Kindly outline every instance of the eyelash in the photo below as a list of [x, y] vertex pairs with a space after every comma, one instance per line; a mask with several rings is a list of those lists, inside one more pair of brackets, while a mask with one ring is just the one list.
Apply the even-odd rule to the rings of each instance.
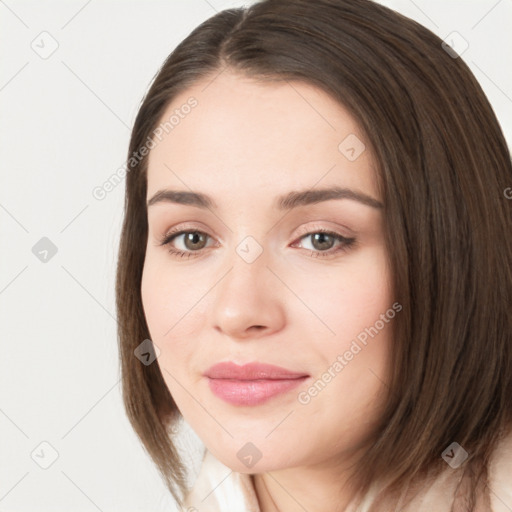
[[[314, 229], [314, 231], [310, 231], [300, 236], [298, 240], [319, 233], [323, 233], [332, 236], [342, 244], [336, 249], [330, 249], [326, 251], [310, 250], [310, 257], [315, 257], [326, 258], [331, 256], [336, 253], [342, 253], [347, 251], [356, 245], [356, 238], [348, 238], [343, 236], [338, 233], [322, 228]], [[209, 238], [208, 234], [199, 230], [183, 230], [175, 229], [165, 234], [160, 240], [158, 245], [163, 246], [168, 245], [177, 237], [184, 234], [195, 233], [205, 234]], [[188, 258], [197, 256], [201, 253], [203, 249], [196, 251], [183, 251], [175, 249], [169, 246], [168, 251], [171, 254], [176, 257]]]

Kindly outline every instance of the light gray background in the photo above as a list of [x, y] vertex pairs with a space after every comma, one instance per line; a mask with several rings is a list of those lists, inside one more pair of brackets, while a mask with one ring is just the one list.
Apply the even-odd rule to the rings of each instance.
[[[100, 202], [91, 193], [123, 165], [132, 124], [144, 92], [166, 56], [194, 27], [221, 9], [251, 3], [239, 1], [192, 0], [116, 1], [0, 1], [0, 130], [1, 156], [0, 227], [1, 232], [0, 299], [1, 350], [0, 373], [0, 511], [152, 511], [175, 510], [175, 506], [126, 419], [120, 397], [114, 294], [115, 265], [123, 210], [124, 181]], [[492, 103], [510, 145], [512, 138], [512, 79], [510, 62], [512, 7], [511, 0], [451, 1], [390, 0], [380, 2], [422, 23], [443, 39], [456, 30], [470, 45], [461, 57], [469, 64]], [[43, 263], [31, 250], [45, 236], [57, 247], [57, 253]], [[201, 448], [193, 434], [185, 438], [185, 449]], [[45, 55], [58, 43], [58, 47], [51, 56]]]

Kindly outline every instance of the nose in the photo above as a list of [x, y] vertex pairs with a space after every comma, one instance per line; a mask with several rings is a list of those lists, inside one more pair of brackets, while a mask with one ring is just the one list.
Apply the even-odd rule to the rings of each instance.
[[283, 298], [284, 291], [282, 284], [267, 266], [266, 252], [264, 251], [256, 260], [249, 263], [235, 253], [230, 261], [230, 269], [214, 289], [214, 302], [212, 310], [212, 321], [215, 329], [226, 336], [238, 340], [263, 337], [282, 329], [285, 322], [285, 314]]

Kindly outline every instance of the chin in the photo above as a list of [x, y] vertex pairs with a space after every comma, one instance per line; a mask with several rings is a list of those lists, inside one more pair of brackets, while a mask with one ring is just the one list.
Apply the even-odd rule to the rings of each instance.
[[207, 449], [222, 463], [235, 472], [249, 474], [253, 474], [279, 470], [288, 468], [293, 466], [300, 465], [300, 461], [296, 460], [297, 456], [296, 449], [293, 455], [284, 450], [282, 445], [274, 444], [270, 441], [258, 443], [258, 441], [252, 442], [239, 442], [240, 437], [235, 436], [235, 439], [230, 441], [228, 445], [216, 445], [210, 449], [206, 444]]

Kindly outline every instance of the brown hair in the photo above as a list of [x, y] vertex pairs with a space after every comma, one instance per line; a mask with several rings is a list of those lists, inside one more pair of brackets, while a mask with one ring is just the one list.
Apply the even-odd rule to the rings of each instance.
[[[465, 496], [469, 510], [475, 510], [475, 498], [469, 490], [486, 481], [486, 468], [497, 442], [512, 426], [512, 214], [512, 203], [503, 192], [512, 185], [512, 167], [509, 151], [498, 122], [483, 91], [465, 63], [443, 49], [441, 39], [420, 24], [369, 0], [265, 0], [246, 8], [223, 10], [197, 27], [167, 58], [144, 98], [133, 127], [128, 156], [132, 158], [150, 137], [173, 98], [201, 79], [229, 69], [246, 76], [272, 81], [299, 80], [315, 85], [343, 104], [360, 124], [375, 158], [384, 204], [386, 240], [392, 270], [394, 293], [404, 310], [394, 320], [393, 368], [387, 404], [371, 445], [359, 461], [354, 477], [362, 494], [381, 476], [391, 480], [388, 489], [402, 489], [412, 478], [447, 467], [440, 453], [456, 440], [470, 455], [463, 468]], [[178, 502], [186, 492], [186, 472], [169, 429], [180, 417], [157, 364], [143, 365], [134, 355], [134, 349], [149, 336], [140, 293], [148, 230], [146, 205], [147, 156], [136, 162], [126, 176], [125, 214], [119, 250], [116, 291], [123, 397], [129, 420]]]

